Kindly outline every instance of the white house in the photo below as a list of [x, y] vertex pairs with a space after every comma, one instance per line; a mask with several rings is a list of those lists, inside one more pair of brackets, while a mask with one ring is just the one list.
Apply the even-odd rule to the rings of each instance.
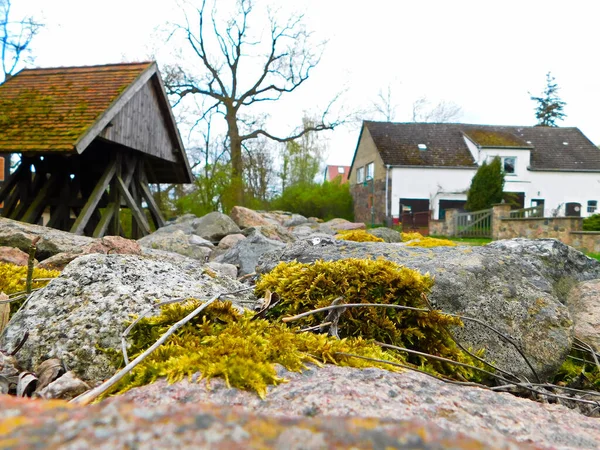
[[505, 191], [515, 193], [522, 207], [543, 206], [545, 215], [589, 216], [597, 211], [600, 198], [600, 150], [576, 128], [477, 125], [467, 124], [402, 123], [364, 121], [351, 167], [349, 178], [355, 203], [355, 219], [370, 222], [373, 213], [375, 223], [382, 223], [387, 219], [398, 218], [402, 208], [413, 212], [432, 211], [432, 219], [444, 218], [446, 208], [463, 208], [472, 178], [480, 164], [497, 156], [501, 158], [505, 174]]

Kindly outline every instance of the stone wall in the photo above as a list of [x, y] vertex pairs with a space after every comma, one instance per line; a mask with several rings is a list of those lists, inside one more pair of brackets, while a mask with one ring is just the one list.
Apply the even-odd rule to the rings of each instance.
[[372, 221], [370, 197], [373, 195], [375, 217], [374, 218], [374, 224], [381, 224], [386, 223], [385, 212], [385, 180], [375, 180], [373, 187], [370, 179], [365, 187], [365, 184], [353, 184], [350, 189], [354, 203], [354, 220], [357, 222], [363, 222], [370, 225]]
[[570, 233], [570, 240], [572, 241], [567, 244], [585, 252], [600, 253], [600, 232], [592, 231], [574, 231]]
[[[505, 204], [493, 205], [492, 222], [492, 240], [510, 239], [519, 237], [532, 239], [547, 238], [557, 239], [566, 244], [585, 252], [600, 253], [600, 232], [590, 231], [582, 231], [583, 219], [578, 217], [509, 218], [510, 206]], [[455, 216], [459, 211], [452, 209], [446, 211], [446, 220], [431, 220], [429, 226], [429, 233], [433, 235], [446, 236], [454, 236]]]
[[582, 218], [576, 217], [551, 217], [549, 218], [518, 218], [512, 219], [506, 218], [502, 218], [496, 221], [497, 226], [493, 226], [494, 232], [492, 236], [493, 240], [502, 239], [508, 239], [516, 237], [520, 237], [533, 239], [544, 238], [555, 238], [569, 245], [571, 240], [571, 232], [582, 230]]

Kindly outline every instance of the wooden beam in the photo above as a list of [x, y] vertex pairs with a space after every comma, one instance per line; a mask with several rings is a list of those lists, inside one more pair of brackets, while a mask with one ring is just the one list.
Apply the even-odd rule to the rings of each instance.
[[71, 197], [77, 195], [77, 191], [73, 192], [72, 187], [72, 179], [71, 181], [68, 176], [64, 179], [64, 183], [62, 187], [59, 191], [59, 198], [57, 204], [54, 209], [54, 211], [51, 211], [51, 216], [47, 226], [52, 228], [67, 229], [68, 225], [68, 221], [70, 214]]
[[21, 219], [22, 222], [31, 223], [35, 223], [37, 222], [45, 207], [45, 202], [49, 195], [57, 184], [58, 178], [58, 174], [52, 174], [45, 182], [32, 201]]
[[0, 186], [0, 203], [4, 202], [9, 194], [15, 186], [19, 180], [19, 177], [21, 177], [24, 171], [24, 167], [21, 163], [16, 171], [4, 182]]
[[81, 212], [78, 216], [70, 231], [72, 233], [80, 235], [83, 234], [84, 229], [93, 213], [94, 209], [95, 209], [115, 174], [117, 166], [117, 161], [113, 160], [109, 164], [93, 190]]
[[112, 218], [114, 214], [115, 209], [115, 205], [112, 203], [108, 204], [103, 213], [100, 220], [97, 225], [93, 232], [92, 236], [95, 238], [99, 238], [105, 235]]
[[146, 235], [151, 233], [150, 228], [143, 211], [139, 205], [135, 201], [131, 194], [128, 190], [127, 187], [119, 175], [116, 178], [117, 187], [124, 199], [132, 214], [132, 221], [135, 217], [135, 219], [138, 224], [145, 233]]
[[142, 196], [146, 202], [153, 218], [157, 229], [165, 225], [165, 221], [148, 187], [145, 183], [138, 179], [138, 187]]

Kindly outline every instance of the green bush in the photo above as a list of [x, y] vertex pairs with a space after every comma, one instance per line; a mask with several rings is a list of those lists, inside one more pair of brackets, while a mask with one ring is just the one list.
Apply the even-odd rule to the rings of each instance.
[[600, 231], [600, 214], [595, 214], [587, 218], [583, 219], [583, 230], [586, 231]]
[[337, 179], [330, 182], [325, 181], [323, 184], [309, 183], [304, 183], [291, 186], [284, 191], [281, 196], [274, 199], [271, 205], [273, 209], [289, 211], [295, 213], [300, 214], [306, 217], [317, 217], [327, 220], [335, 218], [343, 218], [351, 221], [354, 220], [353, 213], [353, 202], [348, 183], [343, 184]]
[[473, 178], [467, 196], [467, 201], [464, 208], [468, 211], [476, 211], [491, 208], [493, 204], [499, 203], [503, 200], [504, 174], [502, 170], [501, 161], [499, 157], [495, 157], [491, 163], [484, 162], [479, 168]]

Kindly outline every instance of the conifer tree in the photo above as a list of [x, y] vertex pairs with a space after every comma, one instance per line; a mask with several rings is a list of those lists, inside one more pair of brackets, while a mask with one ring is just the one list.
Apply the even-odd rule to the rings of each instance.
[[536, 115], [538, 122], [537, 126], [553, 127], [557, 127], [556, 120], [563, 120], [566, 116], [563, 110], [566, 103], [560, 99], [557, 94], [559, 88], [554, 78], [549, 71], [546, 75], [546, 87], [541, 97], [530, 96], [530, 99], [537, 102]]
[[502, 169], [500, 157], [495, 157], [490, 163], [484, 162], [479, 168], [473, 178], [467, 196], [467, 202], [464, 208], [469, 211], [476, 211], [491, 208], [493, 204], [499, 203], [503, 200], [504, 176]]

